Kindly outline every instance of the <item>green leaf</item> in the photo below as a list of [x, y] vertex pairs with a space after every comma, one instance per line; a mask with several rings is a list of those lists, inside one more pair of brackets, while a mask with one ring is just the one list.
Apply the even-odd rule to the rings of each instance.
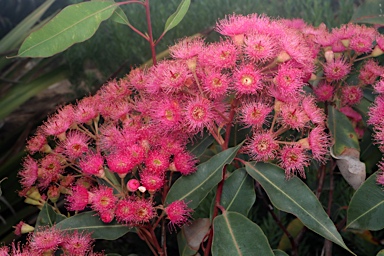
[[[300, 233], [304, 226], [302, 222], [297, 218], [295, 218], [290, 222], [286, 228], [286, 229], [293, 238], [296, 238], [299, 233]], [[289, 249], [291, 249], [291, 244], [287, 235], [284, 233], [280, 240], [277, 248], [285, 251]]]
[[189, 152], [190, 152], [197, 157], [195, 158], [200, 158], [204, 153], [207, 148], [213, 143], [214, 139], [207, 131], [202, 138], [196, 142], [187, 146]]
[[107, 224], [101, 221], [95, 212], [91, 211], [92, 212], [85, 212], [66, 219], [57, 224], [56, 227], [64, 231], [83, 231], [90, 232], [93, 239], [115, 240], [129, 232], [133, 232], [135, 230], [127, 226], [117, 223], [115, 220]]
[[199, 204], [212, 189], [214, 187], [221, 181], [222, 177], [222, 170], [224, 165], [228, 164], [232, 162], [242, 144], [239, 144], [238, 146], [228, 149], [214, 156], [209, 160], [201, 164], [197, 167], [197, 171], [191, 175], [187, 176], [183, 176], [178, 179], [172, 186], [167, 195], [165, 202], [168, 204], [177, 200], [183, 200], [187, 203], [190, 208], [195, 209]]
[[359, 151], [359, 144], [357, 136], [351, 123], [347, 117], [342, 113], [335, 108], [330, 106], [328, 113], [328, 126], [335, 142], [333, 146], [333, 153], [336, 157], [340, 155], [349, 148], [353, 148]]
[[177, 236], [178, 245], [179, 251], [179, 256], [187, 256], [196, 255], [199, 249], [201, 244], [208, 233], [211, 225], [210, 221], [207, 217], [202, 219], [198, 219], [194, 220], [191, 224], [185, 225], [183, 226]]
[[273, 251], [275, 256], [290, 256], [288, 254], [281, 250], [275, 249]]
[[62, 221], [67, 218], [65, 216], [56, 212], [52, 206], [47, 203], [45, 203], [39, 214], [37, 218], [36, 224], [35, 228], [42, 226], [52, 226]]
[[254, 182], [252, 178], [248, 175], [244, 168], [237, 170], [233, 172], [229, 178], [225, 180], [220, 204], [228, 211], [237, 212], [247, 216], [250, 209], [256, 200], [256, 196], [253, 184]]
[[164, 34], [179, 24], [184, 17], [187, 12], [190, 5], [190, 0], [182, 0], [177, 9], [175, 13], [174, 13], [167, 19], [164, 30], [163, 34]]
[[373, 173], [354, 194], [349, 205], [347, 215], [347, 224], [346, 228], [362, 229], [365, 230], [367, 229], [376, 231], [384, 228], [384, 193], [381, 187], [376, 184], [376, 177], [377, 173]]
[[382, 1], [376, 0], [369, 0], [365, 1], [355, 10], [351, 19], [351, 22], [356, 23], [380, 24], [383, 25], [384, 23], [384, 4]]
[[95, 33], [102, 21], [108, 19], [113, 13], [117, 6], [115, 3], [107, 1], [105, 2], [84, 2], [79, 4], [71, 5], [65, 8], [59, 13], [49, 22], [40, 29], [32, 33], [23, 43], [20, 48], [17, 57], [48, 57], [63, 51], [76, 43], [84, 41], [88, 39]]
[[214, 233], [212, 247], [212, 255], [216, 256], [227, 255], [245, 255], [243, 256], [261, 255], [265, 256], [274, 254], [270, 246], [266, 237], [260, 227], [239, 213], [225, 211], [223, 214], [215, 218], [213, 224]]
[[298, 217], [305, 226], [329, 240], [339, 245], [353, 254], [344, 243], [335, 226], [324, 210], [321, 204], [306, 184], [296, 177], [286, 180], [284, 170], [277, 166], [269, 163], [263, 163], [245, 163], [247, 172], [262, 186], [268, 195], [273, 205], [278, 209], [292, 214]]
[[123, 10], [119, 7], [118, 6], [112, 15], [111, 18], [112, 21], [122, 24], [127, 25], [131, 24], [130, 23], [126, 15]]

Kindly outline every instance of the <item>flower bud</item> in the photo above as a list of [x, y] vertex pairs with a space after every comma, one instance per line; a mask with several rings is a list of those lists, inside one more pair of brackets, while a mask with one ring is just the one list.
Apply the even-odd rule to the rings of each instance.
[[127, 183], [127, 187], [128, 191], [133, 192], [137, 190], [140, 186], [140, 182], [136, 179], [130, 179]]

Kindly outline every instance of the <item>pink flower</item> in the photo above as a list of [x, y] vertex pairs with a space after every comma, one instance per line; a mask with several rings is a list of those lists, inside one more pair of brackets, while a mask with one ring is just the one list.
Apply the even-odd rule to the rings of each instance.
[[168, 96], [164, 96], [164, 99], [158, 102], [158, 105], [155, 106], [152, 111], [151, 116], [156, 124], [159, 124], [162, 128], [161, 130], [165, 132], [175, 129], [179, 129], [181, 125], [182, 117], [182, 108], [179, 101], [176, 99]]
[[189, 70], [185, 62], [179, 61], [163, 61], [156, 66], [152, 73], [154, 75], [154, 79], [153, 83], [157, 85], [164, 91], [167, 93], [173, 93], [179, 91], [183, 89], [185, 85], [187, 80], [192, 78], [192, 75]]
[[333, 97], [334, 93], [334, 88], [330, 83], [324, 82], [320, 82], [318, 86], [314, 88], [314, 92], [318, 101], [324, 102], [327, 101], [331, 101]]
[[255, 94], [259, 93], [263, 86], [262, 80], [262, 76], [261, 72], [250, 65], [246, 65], [248, 66], [242, 66], [235, 71], [233, 75], [233, 79], [234, 87], [238, 94]]
[[272, 112], [272, 107], [262, 102], [250, 102], [252, 103], [247, 103], [242, 106], [240, 110], [241, 116], [241, 122], [245, 124], [247, 126], [253, 126], [256, 128], [260, 128], [266, 123], [268, 115]]
[[279, 157], [279, 165], [285, 170], [286, 178], [288, 179], [292, 177], [297, 171], [301, 177], [305, 178], [305, 174], [304, 167], [308, 166], [309, 164], [309, 160], [310, 160], [303, 147], [299, 144], [294, 144], [296, 145], [289, 145], [285, 146], [280, 150]]
[[383, 95], [379, 95], [375, 100], [371, 107], [369, 109], [368, 113], [369, 117], [368, 124], [374, 125], [375, 126], [382, 125], [382, 123], [384, 119], [384, 97]]
[[311, 96], [305, 96], [302, 101], [302, 107], [304, 111], [309, 118], [313, 124], [322, 125], [323, 125], [326, 119], [323, 109], [319, 108], [316, 104], [316, 100]]
[[66, 254], [71, 255], [85, 255], [92, 250], [93, 239], [92, 239], [90, 234], [86, 233], [79, 233], [76, 229], [76, 231], [69, 234], [64, 235], [63, 241], [61, 244], [61, 246]]
[[81, 132], [76, 130], [77, 131], [71, 131], [67, 133], [65, 141], [61, 141], [60, 145], [63, 149], [63, 153], [68, 156], [71, 160], [73, 160], [81, 156], [88, 151], [88, 143], [90, 139], [87, 135]]
[[41, 159], [40, 165], [41, 167], [38, 171], [38, 178], [39, 186], [43, 188], [44, 188], [48, 187], [51, 182], [56, 182], [59, 178], [60, 174], [64, 172], [64, 168], [58, 156], [51, 154], [50, 154]]
[[102, 221], [105, 223], [109, 223], [112, 222], [112, 221], [115, 217], [115, 210], [113, 209], [107, 209], [109, 210], [105, 210], [98, 213], [101, 220]]
[[276, 155], [277, 151], [279, 148], [279, 146], [273, 134], [272, 134], [268, 132], [264, 133], [255, 133], [251, 139], [249, 143], [245, 148], [247, 152], [251, 157], [253, 159], [257, 161], [267, 161], [274, 158]]
[[26, 147], [28, 151], [32, 154], [33, 154], [40, 151], [50, 151], [50, 148], [48, 144], [47, 143], [46, 137], [41, 132], [37, 132], [35, 136], [31, 138], [27, 141], [27, 145]]
[[377, 184], [382, 185], [380, 186], [384, 186], [384, 164], [382, 161], [378, 163], [379, 170], [377, 174], [376, 179]]
[[303, 78], [303, 74], [302, 70], [291, 65], [287, 64], [279, 65], [278, 72], [274, 79], [275, 87], [271, 87], [271, 94], [277, 99], [284, 102], [288, 102], [297, 101], [298, 95], [301, 92], [304, 85]]
[[283, 104], [281, 108], [280, 117], [281, 117], [280, 121], [283, 126], [298, 130], [300, 130], [304, 128], [310, 120], [306, 113], [302, 108], [295, 104]]
[[172, 226], [177, 225], [180, 227], [182, 226], [189, 221], [189, 219], [191, 216], [192, 209], [188, 208], [187, 204], [183, 201], [177, 200], [168, 205], [165, 209], [165, 211], [169, 219]]
[[362, 68], [360, 69], [359, 74], [359, 79], [362, 80], [365, 85], [368, 84], [374, 84], [376, 80], [379, 76], [383, 74], [384, 70], [378, 63], [378, 62], [372, 59], [369, 59], [369, 60], [365, 62]]
[[148, 81], [147, 73], [146, 70], [143, 70], [139, 68], [134, 68], [136, 69], [131, 70], [129, 74], [127, 75], [127, 79], [131, 86], [135, 88], [137, 90], [142, 90], [146, 88]]
[[116, 219], [121, 223], [126, 223], [128, 224], [134, 221], [135, 217], [134, 219], [135, 208], [136, 206], [134, 201], [129, 199], [125, 199], [119, 201], [116, 206], [115, 213]]
[[372, 48], [372, 44], [374, 40], [376, 33], [375, 29], [371, 27], [367, 27], [364, 25], [358, 26], [360, 25], [356, 25], [356, 33], [351, 37], [350, 42], [350, 48], [359, 54], [371, 52]]
[[257, 62], [265, 62], [270, 60], [276, 57], [277, 53], [277, 46], [276, 42], [273, 37], [267, 34], [253, 33], [252, 33], [245, 38], [245, 43], [244, 52], [249, 56], [252, 61]]
[[194, 173], [196, 170], [196, 165], [197, 161], [194, 156], [190, 153], [186, 151], [184, 151], [182, 152], [176, 153], [173, 158], [173, 162], [175, 169], [181, 173], [183, 175], [188, 175]]
[[232, 37], [237, 35], [244, 34], [250, 29], [251, 23], [249, 17], [241, 15], [234, 14], [232, 15], [225, 16], [225, 19], [222, 19], [217, 22], [216, 27], [216, 31], [223, 35], [230, 36]]
[[147, 159], [146, 157], [145, 161], [145, 165], [147, 169], [157, 174], [162, 174], [168, 169], [169, 165], [169, 155], [158, 150], [153, 150], [148, 153]]
[[154, 173], [150, 171], [146, 170], [145, 170], [140, 173], [140, 177], [142, 184], [148, 191], [148, 192], [152, 194], [161, 189], [164, 185], [164, 174], [160, 174]]
[[70, 128], [74, 121], [74, 110], [72, 106], [73, 105], [67, 105], [60, 109], [59, 109], [57, 113], [47, 119], [47, 120], [41, 127], [43, 133], [48, 136], [53, 135], [58, 136], [63, 134], [66, 130]]
[[186, 123], [187, 129], [191, 132], [199, 132], [203, 131], [204, 127], [208, 126], [215, 119], [215, 115], [212, 109], [213, 105], [208, 99], [197, 97], [199, 98], [194, 98], [189, 101], [186, 106], [185, 111], [185, 116], [184, 116]]
[[104, 163], [104, 159], [101, 155], [97, 153], [89, 152], [86, 156], [81, 159], [78, 164], [80, 168], [85, 174], [98, 176], [101, 177], [104, 175], [103, 165]]
[[128, 87], [128, 82], [125, 80], [127, 79], [123, 79], [119, 81], [113, 80], [108, 82], [108, 83], [101, 87], [101, 88], [98, 92], [98, 94], [101, 98], [104, 101], [108, 102], [119, 101], [126, 98], [127, 97], [132, 93], [130, 89]]
[[198, 62], [204, 67], [208, 66], [209, 67], [222, 69], [225, 68], [231, 68], [235, 66], [237, 58], [237, 50], [235, 46], [231, 43], [227, 41], [221, 41], [223, 42], [213, 43], [207, 46], [205, 50], [199, 54], [198, 58]]
[[206, 93], [212, 98], [215, 99], [225, 95], [226, 94], [229, 87], [229, 79], [227, 75], [220, 72], [220, 70], [216, 69], [210, 69], [203, 75], [202, 82], [203, 88]]
[[134, 224], [141, 224], [149, 222], [152, 219], [156, 216], [156, 212], [154, 207], [152, 201], [143, 199], [138, 199], [135, 203], [135, 209], [133, 215], [133, 220]]
[[116, 173], [122, 177], [131, 172], [134, 167], [135, 167], [136, 163], [132, 158], [127, 150], [118, 150], [106, 156], [107, 164], [111, 171]]
[[19, 177], [21, 178], [20, 183], [22, 184], [23, 188], [29, 188], [33, 186], [36, 181], [38, 177], [38, 165], [37, 161], [32, 158], [32, 157], [28, 155], [24, 160], [23, 163], [23, 168], [19, 173]]
[[379, 81], [375, 83], [373, 87], [375, 92], [381, 94], [383, 94], [384, 92], [384, 79], [383, 79], [379, 80]]
[[363, 96], [363, 92], [361, 88], [357, 86], [344, 86], [341, 91], [342, 94], [341, 99], [343, 104], [348, 105], [354, 105], [359, 103]]
[[76, 108], [75, 106], [74, 115], [74, 119], [79, 123], [88, 123], [93, 119], [97, 117], [99, 113], [98, 114], [99, 97], [96, 95], [92, 97], [87, 97], [78, 102]]
[[335, 81], [343, 79], [351, 70], [351, 68], [350, 64], [346, 63], [343, 59], [339, 58], [340, 59], [336, 59], [332, 62], [328, 62], [324, 64], [324, 73], [327, 79], [329, 79], [330, 81], [337, 80]]
[[67, 209], [71, 211], [79, 211], [84, 210], [87, 205], [88, 205], [89, 199], [89, 194], [87, 188], [81, 185], [76, 185], [72, 188], [72, 192], [71, 194], [67, 196]]
[[106, 100], [101, 102], [99, 106], [100, 110], [100, 114], [106, 119], [110, 119], [116, 121], [120, 120], [118, 119], [124, 120], [131, 109], [131, 107], [129, 103], [124, 99], [116, 99], [118, 100], [108, 101]]
[[309, 134], [308, 140], [311, 151], [314, 159], [320, 162], [325, 163], [326, 161], [326, 157], [329, 153], [329, 148], [331, 144], [330, 140], [330, 136], [326, 133], [325, 132], [323, 127], [322, 126], [318, 126], [313, 129], [312, 130]]
[[190, 40], [188, 39], [183, 39], [179, 41], [176, 45], [170, 47], [169, 50], [172, 57], [176, 59], [181, 59], [186, 60], [191, 59], [195, 57], [201, 52], [204, 50], [204, 41], [202, 38], [198, 37]]
[[56, 251], [58, 247], [63, 241], [63, 236], [62, 232], [53, 226], [54, 227], [46, 227], [42, 229], [35, 231], [33, 234], [29, 239], [29, 243], [31, 251], [35, 251], [40, 253], [41, 256], [45, 252], [47, 252], [52, 251], [52, 252]]
[[117, 199], [115, 196], [111, 187], [101, 186], [100, 186], [96, 189], [92, 190], [92, 193], [90, 198], [91, 204], [92, 209], [98, 212], [108, 211], [106, 210], [114, 209], [117, 201]]

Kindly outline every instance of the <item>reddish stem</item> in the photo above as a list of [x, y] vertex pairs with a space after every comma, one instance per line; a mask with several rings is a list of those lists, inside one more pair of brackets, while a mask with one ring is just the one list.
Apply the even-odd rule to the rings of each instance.
[[153, 35], [151, 22], [150, 7], [149, 0], [145, 0], [144, 7], [145, 5], [146, 12], [146, 16], [148, 31], [149, 42], [151, 50], [152, 55], [153, 65], [157, 65], [156, 54], [155, 46], [156, 46], [153, 39]]

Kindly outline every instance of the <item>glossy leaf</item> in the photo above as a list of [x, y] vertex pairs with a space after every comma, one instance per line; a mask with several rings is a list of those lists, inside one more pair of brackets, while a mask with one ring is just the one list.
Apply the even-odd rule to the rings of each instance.
[[175, 13], [174, 13], [167, 19], [164, 30], [163, 34], [164, 34], [179, 24], [184, 17], [187, 12], [190, 5], [190, 0], [182, 0], [177, 9]]
[[265, 235], [259, 226], [239, 213], [225, 211], [223, 214], [215, 218], [213, 224], [214, 233], [212, 247], [212, 255], [216, 256], [227, 255], [245, 255], [243, 256], [261, 255], [266, 256], [274, 254]]
[[197, 171], [191, 175], [185, 176], [180, 177], [172, 186], [167, 195], [165, 202], [168, 204], [177, 200], [183, 200], [188, 203], [188, 206], [193, 209], [197, 207], [199, 204], [212, 189], [214, 187], [221, 181], [222, 177], [222, 170], [224, 165], [228, 164], [232, 162], [242, 144], [240, 144], [236, 147], [230, 148], [214, 156], [209, 160], [197, 166]]
[[207, 148], [213, 143], [214, 139], [209, 133], [204, 133], [204, 136], [196, 142], [192, 143], [194, 144], [189, 144], [188, 147], [187, 146], [189, 152], [196, 156], [196, 158], [200, 158], [204, 153]]
[[117, 223], [115, 220], [107, 224], [102, 222], [99, 218], [95, 212], [91, 211], [89, 212], [85, 212], [66, 219], [57, 224], [56, 227], [64, 231], [76, 231], [74, 230], [81, 231], [90, 232], [93, 239], [115, 240], [124, 235], [128, 232], [132, 232], [135, 230], [127, 226]]
[[329, 107], [328, 116], [328, 126], [332, 135], [334, 141], [333, 150], [333, 154], [337, 156], [341, 155], [343, 152], [349, 148], [360, 150], [357, 136], [351, 123], [347, 117], [342, 113], [333, 107]]
[[305, 226], [327, 239], [339, 245], [352, 253], [344, 243], [334, 224], [330, 219], [324, 210], [321, 204], [309, 188], [300, 179], [296, 177], [286, 180], [284, 170], [275, 165], [267, 163], [256, 163], [246, 163], [246, 170], [264, 189], [268, 195], [273, 205], [278, 209], [292, 214], [298, 217]]
[[347, 224], [346, 228], [361, 229], [375, 230], [379, 230], [384, 228], [384, 193], [381, 187], [376, 184], [376, 173], [372, 174], [354, 194], [349, 205], [347, 216]]
[[367, 0], [369, 1], [365, 1], [355, 10], [351, 19], [351, 22], [356, 23], [357, 23], [379, 24], [384, 25], [384, 4], [382, 1], [376, 0]]
[[41, 210], [37, 218], [36, 223], [36, 228], [40, 226], [51, 226], [60, 222], [66, 218], [65, 216], [56, 212], [52, 206], [46, 203]]
[[108, 19], [113, 13], [117, 7], [117, 6], [114, 2], [106, 1], [104, 2], [85, 2], [69, 6], [65, 8], [59, 13], [49, 22], [44, 26], [27, 37], [21, 46], [18, 53], [18, 57], [48, 57], [63, 51], [76, 43], [84, 41], [88, 39], [95, 33], [102, 21]]
[[250, 209], [256, 200], [256, 196], [253, 184], [254, 182], [252, 178], [248, 175], [245, 169], [239, 169], [233, 172], [229, 178], [225, 180], [220, 204], [228, 211], [237, 212], [247, 216]]
[[209, 218], [202, 218], [204, 219], [198, 219], [194, 220], [191, 224], [184, 225], [181, 230], [178, 234], [177, 237], [179, 252], [179, 256], [185, 256], [196, 255], [197, 251], [198, 251], [203, 240], [206, 236], [209, 231], [211, 224]]

